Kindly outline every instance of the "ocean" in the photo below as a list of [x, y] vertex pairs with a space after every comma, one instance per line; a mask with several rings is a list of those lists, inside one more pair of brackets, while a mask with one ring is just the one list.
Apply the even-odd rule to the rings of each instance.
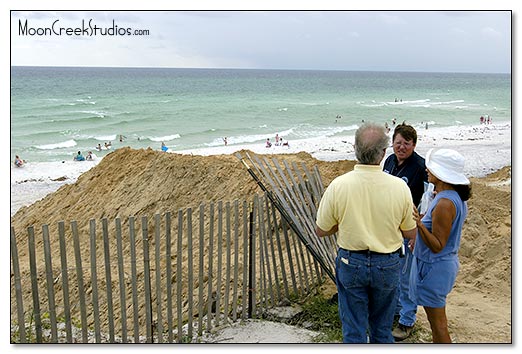
[[112, 149], [127, 146], [160, 150], [162, 142], [172, 151], [221, 146], [226, 136], [229, 145], [264, 144], [267, 138], [273, 138], [276, 134], [289, 141], [352, 135], [363, 120], [392, 124], [392, 119], [419, 127], [441, 127], [478, 124], [480, 116], [488, 115], [495, 121], [511, 121], [511, 74], [499, 74], [320, 71], [284, 70], [202, 69], [136, 68], [50, 67], [11, 67], [11, 161], [16, 154], [28, 161], [38, 163], [71, 161], [76, 153], [92, 151], [101, 158], [111, 150], [96, 151], [96, 146], [111, 142]]

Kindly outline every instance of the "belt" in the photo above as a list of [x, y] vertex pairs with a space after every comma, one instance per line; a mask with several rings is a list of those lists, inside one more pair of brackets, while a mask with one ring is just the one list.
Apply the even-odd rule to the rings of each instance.
[[356, 254], [375, 255], [390, 255], [398, 253], [400, 253], [400, 248], [395, 251], [388, 253], [382, 253], [369, 250], [370, 249], [364, 250], [349, 250], [343, 249], [346, 251], [350, 253]]

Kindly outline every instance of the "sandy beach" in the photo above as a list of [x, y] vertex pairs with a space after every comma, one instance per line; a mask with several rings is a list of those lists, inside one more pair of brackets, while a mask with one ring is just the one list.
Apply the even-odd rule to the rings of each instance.
[[[483, 177], [505, 166], [511, 165], [511, 122], [498, 122], [489, 125], [481, 124], [456, 127], [431, 128], [418, 130], [418, 141], [416, 151], [423, 157], [430, 148], [443, 147], [451, 147], [459, 150], [466, 159], [465, 174], [470, 177]], [[63, 161], [43, 163], [30, 163], [22, 168], [11, 167], [11, 217], [21, 206], [26, 206], [67, 184], [74, 183], [78, 176], [98, 164], [103, 158], [99, 158], [94, 161], [77, 162], [71, 161]], [[173, 154], [208, 156], [233, 154], [238, 151], [248, 150], [258, 154], [274, 155], [281, 154], [295, 154], [299, 152], [306, 152], [315, 158], [322, 161], [356, 160], [353, 150], [353, 136], [337, 136], [327, 140], [320, 138], [290, 141], [288, 146], [273, 146], [267, 149], [264, 144], [235, 144], [231, 140], [227, 146], [221, 146], [190, 150], [168, 151]], [[150, 148], [159, 151], [159, 146]], [[393, 153], [391, 147], [386, 154]]]
[[[261, 191], [234, 156], [234, 152], [246, 149], [254, 153], [271, 155], [318, 166], [325, 186], [335, 177], [354, 167], [353, 137], [346, 136], [323, 140], [290, 141], [290, 146], [233, 145], [188, 151], [179, 151], [170, 154], [151, 149], [135, 150], [128, 148], [118, 149], [86, 169], [79, 177], [73, 173], [63, 174], [56, 170], [47, 175], [25, 181], [12, 170], [11, 195], [18, 195], [16, 210], [12, 211], [11, 225], [21, 231], [30, 225], [40, 226], [43, 222], [54, 224], [60, 220], [75, 220], [104, 217], [111, 218], [121, 215], [147, 215], [159, 211], [197, 205], [200, 201], [245, 198]], [[423, 157], [429, 148], [443, 147], [456, 149], [466, 157], [465, 174], [472, 179], [474, 194], [469, 203], [470, 212], [464, 228], [460, 256], [462, 265], [455, 289], [449, 296], [447, 310], [450, 333], [456, 343], [512, 343], [512, 324], [511, 191], [511, 122], [495, 122], [494, 124], [418, 130], [417, 152]], [[313, 334], [300, 328], [283, 325], [269, 331], [275, 325], [261, 321], [250, 321], [244, 324], [226, 328], [205, 340], [209, 342], [244, 343], [313, 343]], [[38, 189], [38, 183], [49, 185], [48, 180], [65, 177], [48, 190], [35, 194], [33, 189]], [[423, 311], [419, 309], [418, 326], [429, 332], [429, 326]], [[332, 284], [326, 284], [324, 292], [332, 292]], [[142, 173], [153, 169], [154, 174]]]

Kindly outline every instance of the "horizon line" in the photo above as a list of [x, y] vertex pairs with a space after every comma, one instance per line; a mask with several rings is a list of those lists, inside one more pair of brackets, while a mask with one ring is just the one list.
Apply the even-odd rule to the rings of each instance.
[[275, 71], [322, 71], [345, 72], [366, 72], [411, 73], [435, 73], [458, 74], [495, 74], [512, 75], [512, 72], [483, 72], [461, 71], [435, 71], [395, 70], [397, 71], [389, 70], [374, 70], [362, 69], [358, 70], [336, 69], [299, 69], [277, 68], [240, 68], [222, 67], [218, 68], [206, 67], [179, 67], [157, 66], [100, 66], [78, 65], [9, 65], [12, 67], [24, 67], [47, 68], [93, 68], [116, 69], [177, 69], [200, 70], [244, 70]]

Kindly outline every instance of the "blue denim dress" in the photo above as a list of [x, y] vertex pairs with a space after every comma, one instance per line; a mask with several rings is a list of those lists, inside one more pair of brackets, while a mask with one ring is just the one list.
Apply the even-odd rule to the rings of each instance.
[[446, 306], [446, 297], [452, 289], [455, 282], [459, 267], [458, 251], [460, 247], [462, 227], [466, 218], [468, 210], [467, 203], [462, 201], [457, 192], [452, 190], [446, 190], [437, 193], [435, 197], [422, 220], [427, 229], [432, 233], [432, 211], [438, 203], [440, 199], [444, 198], [452, 201], [456, 208], [456, 215], [452, 225], [449, 238], [445, 247], [438, 253], [433, 253], [426, 245], [419, 234], [417, 234], [415, 246], [413, 253], [414, 257], [410, 277], [410, 285], [409, 296], [417, 305], [435, 308], [440, 308]]

